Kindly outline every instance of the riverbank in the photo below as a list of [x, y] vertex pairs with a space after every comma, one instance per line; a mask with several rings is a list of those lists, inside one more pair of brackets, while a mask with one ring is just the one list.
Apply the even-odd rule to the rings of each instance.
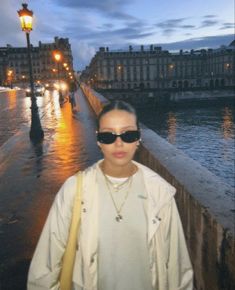
[[171, 92], [170, 95], [170, 99], [168, 99], [172, 102], [178, 102], [193, 101], [191, 100], [197, 101], [201, 101], [199, 102], [211, 100], [216, 101], [222, 101], [226, 99], [230, 99], [234, 101], [235, 99], [235, 91], [233, 90], [210, 90], [208, 91], [189, 91]]
[[235, 102], [235, 89], [219, 90], [193, 90], [189, 91], [169, 90], [155, 90], [151, 89], [137, 90], [130, 90], [124, 89], [116, 90], [110, 89], [108, 90], [99, 90], [99, 93], [110, 100], [115, 99], [120, 99], [128, 102], [132, 104], [138, 108], [151, 108], [169, 106], [173, 106], [179, 104], [194, 104], [201, 103], [209, 101], [213, 101], [215, 104], [222, 101], [226, 100], [231, 103], [231, 102]]

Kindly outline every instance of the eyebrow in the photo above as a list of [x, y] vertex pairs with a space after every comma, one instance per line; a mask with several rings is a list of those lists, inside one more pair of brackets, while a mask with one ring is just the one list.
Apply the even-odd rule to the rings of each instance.
[[[129, 126], [124, 127], [120, 128], [117, 129], [120, 129], [121, 131], [125, 130], [132, 129], [138, 130], [137, 129], [135, 125], [131, 125]], [[100, 130], [107, 130], [114, 131], [118, 128], [113, 128], [103, 127], [105, 128], [100, 128]]]

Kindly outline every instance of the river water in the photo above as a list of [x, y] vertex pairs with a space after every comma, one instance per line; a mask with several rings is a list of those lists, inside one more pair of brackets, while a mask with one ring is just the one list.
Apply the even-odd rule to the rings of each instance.
[[231, 99], [218, 102], [210, 101], [194, 103], [193, 105], [178, 104], [170, 107], [163, 106], [157, 109], [155, 108], [142, 110], [138, 109], [138, 114], [140, 118], [141, 122], [156, 132], [162, 137], [172, 144], [183, 151], [193, 159], [197, 161], [220, 178], [223, 182], [227, 183], [233, 187], [235, 187], [235, 120], [235, 113], [234, 100]]

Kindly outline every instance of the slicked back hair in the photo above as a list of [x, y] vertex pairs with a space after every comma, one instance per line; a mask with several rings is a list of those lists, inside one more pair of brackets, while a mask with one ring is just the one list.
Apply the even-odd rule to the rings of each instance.
[[133, 106], [126, 102], [119, 100], [114, 100], [116, 101], [112, 101], [103, 107], [103, 108], [99, 114], [97, 118], [97, 130], [99, 130], [100, 125], [100, 121], [103, 116], [107, 113], [113, 110], [122, 110], [132, 114], [136, 117], [136, 123], [138, 130], [139, 128], [139, 123], [136, 111]]

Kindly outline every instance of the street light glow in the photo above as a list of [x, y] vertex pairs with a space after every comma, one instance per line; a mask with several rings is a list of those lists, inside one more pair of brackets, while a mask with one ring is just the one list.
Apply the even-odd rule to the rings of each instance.
[[19, 10], [18, 13], [20, 19], [22, 31], [28, 32], [32, 31], [33, 14], [33, 11], [29, 10], [27, 7], [28, 5], [24, 3], [23, 5], [22, 3], [23, 9]]
[[62, 57], [61, 53], [58, 51], [54, 51], [53, 53], [54, 59], [58, 62], [60, 62]]
[[13, 71], [12, 70], [8, 70], [7, 75], [10, 77], [13, 73]]

